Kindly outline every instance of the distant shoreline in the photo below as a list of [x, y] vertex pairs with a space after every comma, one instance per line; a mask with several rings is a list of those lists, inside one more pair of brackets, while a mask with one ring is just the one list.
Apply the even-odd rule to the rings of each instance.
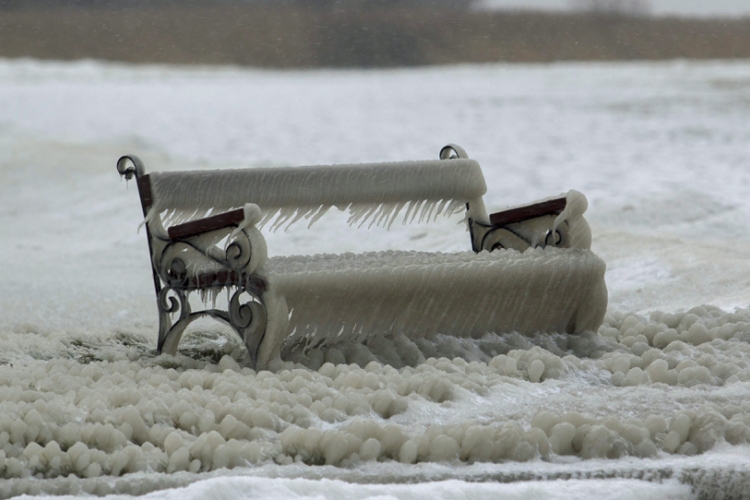
[[481, 12], [417, 8], [409, 9], [382, 8], [347, 11], [228, 5], [213, 6], [198, 5], [190, 7], [16, 9], [0, 10], [0, 57], [69, 60], [88, 58], [139, 63], [224, 64], [272, 68], [371, 67], [423, 66], [464, 63], [645, 60], [750, 58], [750, 18], [724, 19], [567, 15], [538, 12], [505, 11]]

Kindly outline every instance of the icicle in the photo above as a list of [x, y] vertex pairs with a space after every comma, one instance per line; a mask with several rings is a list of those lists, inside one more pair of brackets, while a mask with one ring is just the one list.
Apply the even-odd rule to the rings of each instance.
[[394, 210], [390, 219], [387, 223], [385, 227], [387, 228], [385, 229], [390, 229], [392, 225], [398, 216], [401, 211], [402, 211], [406, 204], [407, 203], [399, 203]]
[[[365, 224], [372, 216], [378, 219], [373, 225], [389, 224], [387, 220], [407, 206], [407, 220], [414, 215], [412, 211], [426, 204], [452, 198], [460, 203], [482, 196], [487, 190], [479, 165], [470, 159], [415, 162], [262, 169], [219, 170], [186, 172], [157, 172], [150, 174], [154, 204], [144, 222], [148, 223], [160, 215], [164, 224], [173, 225], [238, 208], [249, 202], [257, 204], [265, 213], [261, 225], [272, 221], [274, 230], [292, 218], [292, 223], [311, 214], [313, 223], [332, 206], [348, 206], [352, 214], [352, 224]], [[289, 216], [289, 208], [310, 207]]]
[[289, 223], [288, 223], [284, 229], [285, 231], [289, 229], [293, 224], [297, 222], [303, 218], [309, 218], [312, 213], [314, 213], [320, 209], [320, 206], [316, 207], [302, 207], [298, 208], [295, 215]]
[[324, 216], [331, 207], [325, 205], [321, 205], [317, 211], [313, 214], [311, 214], [310, 219], [310, 221], [308, 225], [308, 229], [323, 216]]
[[378, 216], [372, 220], [368, 228], [370, 228], [374, 225], [378, 226], [382, 226], [384, 221], [388, 220], [393, 211], [397, 209], [398, 205], [392, 205], [388, 204], [390, 205], [385, 205], [381, 206]]
[[411, 218], [409, 222], [413, 224], [414, 220], [420, 212], [421, 209], [424, 204], [425, 200], [418, 200], [414, 202], [414, 210], [412, 214]]
[[[231, 232], [227, 241], [227, 246], [233, 238], [241, 231], [251, 226], [257, 225], [257, 223], [261, 221], [263, 217], [263, 213], [258, 205], [251, 203], [246, 203], [243, 208], [243, 221], [238, 226], [238, 227]], [[225, 249], [226, 251], [226, 244]]]
[[405, 225], [409, 223], [409, 219], [410, 215], [414, 209], [415, 203], [417, 202], [413, 201], [409, 201], [406, 205], [406, 211], [403, 218], [402, 225]]

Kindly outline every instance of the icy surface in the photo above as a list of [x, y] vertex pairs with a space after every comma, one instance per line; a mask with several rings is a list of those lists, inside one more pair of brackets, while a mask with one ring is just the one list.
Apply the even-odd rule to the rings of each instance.
[[[152, 498], [199, 497], [209, 488], [233, 496], [407, 497], [452, 496], [456, 489], [478, 497], [523, 496], [598, 498], [623, 493], [623, 497], [722, 498], [750, 491], [749, 430], [750, 361], [749, 262], [750, 123], [747, 119], [750, 63], [740, 62], [465, 67], [373, 72], [263, 72], [224, 68], [171, 69], [98, 63], [0, 62], [0, 260], [3, 272], [0, 312], [0, 494], [152, 494]], [[157, 324], [145, 237], [135, 231], [142, 217], [134, 184], [118, 183], [113, 162], [123, 153], [138, 153], [152, 170], [345, 163], [430, 158], [448, 141], [460, 144], [481, 163], [489, 191], [484, 201], [490, 211], [576, 189], [588, 197], [593, 251], [606, 262], [610, 309], [600, 330], [576, 336], [506, 334], [473, 339], [435, 335], [416, 342], [397, 335], [288, 353], [295, 362], [256, 374], [240, 367], [245, 353], [238, 339], [209, 322], [195, 323], [177, 357], [153, 357]], [[469, 250], [469, 241], [458, 216], [427, 225], [356, 231], [346, 226], [346, 216], [334, 211], [312, 228], [268, 234], [268, 248], [274, 255], [401, 250], [453, 252]]]
[[178, 172], [156, 172], [150, 175], [154, 203], [148, 217], [165, 212], [165, 226], [205, 216], [209, 211], [222, 212], [243, 206], [248, 202], [256, 204], [264, 211], [263, 223], [274, 220], [274, 227], [287, 226], [301, 219], [309, 219], [311, 225], [332, 207], [350, 211], [350, 224], [391, 226], [397, 219], [405, 223], [435, 218], [444, 213], [449, 215], [464, 207], [467, 202], [481, 197], [487, 190], [479, 164], [472, 160], [452, 159], [454, 160], [350, 165], [200, 171]]
[[540, 331], [578, 333], [599, 328], [606, 309], [607, 296], [604, 280], [605, 264], [588, 250], [550, 248], [544, 249], [529, 249], [522, 253], [512, 250], [476, 253], [470, 251], [450, 254], [418, 252], [385, 252], [271, 259], [266, 268], [270, 287], [285, 297], [291, 313], [289, 329], [295, 333], [286, 343], [295, 343], [295, 338], [310, 345], [329, 344], [332, 338], [350, 342], [366, 342], [378, 332], [392, 332], [414, 339], [438, 333], [477, 338], [488, 332], [515, 332], [533, 334]]

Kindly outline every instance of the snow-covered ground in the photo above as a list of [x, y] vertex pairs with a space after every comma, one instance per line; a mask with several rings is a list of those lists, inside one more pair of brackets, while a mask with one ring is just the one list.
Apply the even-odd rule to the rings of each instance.
[[[170, 68], [105, 64], [0, 61], [0, 478], [0, 498], [23, 493], [80, 494], [150, 494], [152, 498], [216, 496], [258, 498], [480, 497], [537, 498], [681, 498], [750, 492], [750, 235], [746, 226], [750, 213], [750, 62], [498, 65], [383, 71], [268, 72], [231, 68]], [[200, 323], [187, 334], [178, 357], [154, 357], [156, 315], [145, 237], [136, 231], [141, 218], [135, 186], [120, 182], [113, 166], [121, 153], [139, 154], [149, 170], [342, 163], [432, 158], [446, 142], [461, 144], [482, 166], [490, 190], [484, 200], [490, 210], [576, 189], [588, 195], [594, 251], [608, 263], [609, 312], [600, 331], [579, 337], [494, 335], [472, 342], [439, 336], [413, 345], [427, 360], [412, 367], [392, 355], [387, 362], [255, 373], [236, 364], [244, 356], [238, 341], [211, 323]], [[452, 251], [468, 249], [468, 236], [455, 219], [403, 228], [355, 230], [334, 214], [307, 230], [303, 226], [267, 235], [269, 253], [279, 255], [394, 249]], [[388, 358], [389, 344], [370, 345], [373, 355]], [[348, 355], [343, 345], [330, 359]]]

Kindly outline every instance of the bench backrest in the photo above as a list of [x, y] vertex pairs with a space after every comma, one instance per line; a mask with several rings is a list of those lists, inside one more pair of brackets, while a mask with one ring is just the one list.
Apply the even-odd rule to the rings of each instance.
[[332, 207], [350, 211], [352, 224], [369, 222], [389, 226], [404, 210], [406, 221], [453, 212], [486, 193], [486, 185], [479, 164], [473, 160], [461, 158], [443, 160], [323, 166], [168, 172], [156, 172], [146, 175], [150, 193], [148, 220], [160, 213], [169, 225], [239, 208], [248, 203], [257, 204], [263, 211], [263, 223], [275, 218], [275, 225], [305, 217], [315, 219]]

